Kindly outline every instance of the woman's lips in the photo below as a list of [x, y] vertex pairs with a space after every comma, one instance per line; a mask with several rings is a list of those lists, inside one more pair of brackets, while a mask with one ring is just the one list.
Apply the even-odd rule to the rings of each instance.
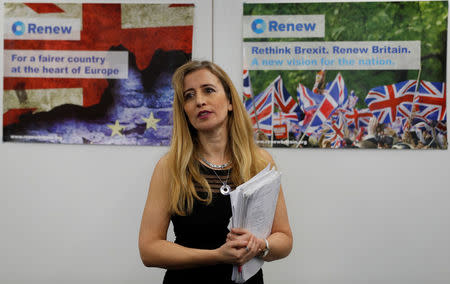
[[199, 112], [199, 113], [197, 117], [201, 119], [204, 119], [208, 117], [211, 112], [207, 111], [203, 111]]

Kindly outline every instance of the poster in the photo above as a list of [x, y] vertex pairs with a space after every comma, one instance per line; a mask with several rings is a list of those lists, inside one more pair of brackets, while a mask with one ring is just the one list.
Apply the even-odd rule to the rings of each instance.
[[412, 2], [344, 2], [322, 3], [271, 3], [259, 4], [245, 3], [243, 9], [243, 101], [254, 125], [255, 135], [259, 145], [269, 147], [312, 148], [447, 149], [446, 70], [448, 1], [416, 1]]
[[28, 142], [82, 144], [149, 145], [169, 145], [171, 136], [173, 91], [171, 85], [171, 77], [176, 68], [191, 59], [194, 4], [119, 4], [91, 3], [87, 4], [59, 3], [5, 3], [3, 68], [4, 72], [3, 109], [3, 142]]

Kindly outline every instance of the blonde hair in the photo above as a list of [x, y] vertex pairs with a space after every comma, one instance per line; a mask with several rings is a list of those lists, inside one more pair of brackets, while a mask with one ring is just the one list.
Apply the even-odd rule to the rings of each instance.
[[[186, 215], [192, 212], [195, 199], [209, 204], [212, 199], [211, 189], [205, 178], [200, 174], [198, 158], [198, 142], [196, 129], [191, 125], [184, 112], [184, 100], [183, 91], [184, 79], [186, 75], [198, 70], [205, 69], [209, 71], [219, 79], [232, 105], [232, 110], [228, 114], [228, 146], [231, 153], [232, 168], [230, 177], [233, 184], [238, 185], [248, 180], [268, 164], [259, 154], [259, 150], [253, 139], [253, 127], [246, 110], [230, 78], [218, 65], [208, 61], [191, 61], [178, 68], [171, 79], [174, 91], [173, 114], [173, 129], [170, 149], [167, 157], [171, 180], [170, 191], [170, 214]], [[194, 182], [199, 183], [207, 192], [207, 198], [202, 198], [198, 195], [194, 186]]]

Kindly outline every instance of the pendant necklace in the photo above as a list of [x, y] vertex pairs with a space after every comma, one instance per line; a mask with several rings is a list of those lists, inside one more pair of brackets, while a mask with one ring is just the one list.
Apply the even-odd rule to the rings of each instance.
[[223, 169], [230, 165], [231, 161], [228, 162], [224, 164], [220, 165], [218, 165], [211, 163], [202, 157], [201, 156], [201, 160], [205, 163], [210, 167], [214, 169]]
[[222, 184], [221, 188], [220, 186], [220, 191], [222, 195], [229, 195], [231, 191], [231, 188], [227, 183], [229, 177], [230, 171], [231, 168], [228, 169], [227, 176], [227, 177], [224, 183], [216, 173], [215, 169], [221, 170], [230, 165], [231, 161], [221, 165], [218, 165], [211, 163], [202, 157], [201, 156], [201, 160], [205, 163], [212, 169], [216, 176]]
[[230, 168], [228, 170], [227, 177], [224, 183], [217, 174], [215, 170], [213, 169], [214, 172], [216, 176], [220, 181], [222, 184], [221, 188], [220, 186], [220, 191], [222, 195], [229, 195], [231, 191], [231, 187], [227, 184], [228, 178], [229, 178]]

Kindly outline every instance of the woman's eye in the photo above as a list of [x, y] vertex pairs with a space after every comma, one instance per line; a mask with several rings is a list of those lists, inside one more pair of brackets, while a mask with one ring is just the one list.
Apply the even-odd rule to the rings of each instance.
[[194, 94], [192, 93], [185, 93], [184, 95], [184, 99], [187, 100], [192, 99], [190, 98], [194, 97]]
[[208, 94], [211, 93], [215, 92], [216, 91], [212, 88], [206, 88], [205, 90]]

